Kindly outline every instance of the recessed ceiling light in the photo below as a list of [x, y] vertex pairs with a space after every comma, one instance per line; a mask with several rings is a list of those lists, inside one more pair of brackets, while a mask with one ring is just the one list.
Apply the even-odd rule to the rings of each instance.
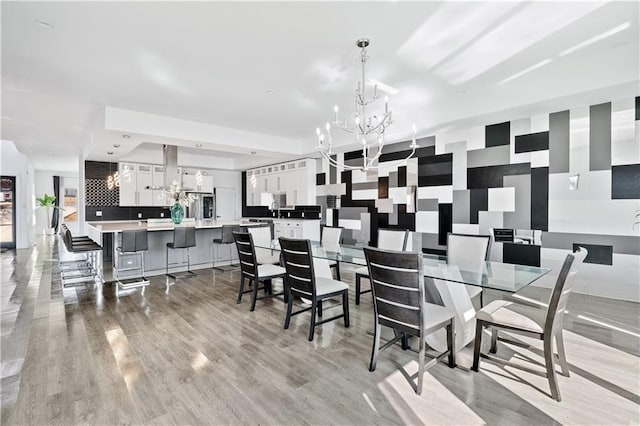
[[268, 90], [265, 92], [269, 95], [275, 94], [274, 93], [274, 91], [272, 90]]
[[44, 20], [38, 19], [34, 21], [36, 24], [43, 28], [51, 28], [52, 26], [52, 24]]
[[127, 139], [131, 138], [129, 137], [131, 136], [127, 134], [123, 134], [122, 137], [122, 138]]
[[254, 155], [256, 154], [256, 151], [251, 151], [251, 154]]
[[108, 151], [107, 153], [108, 155], [112, 155], [115, 153], [112, 151]]
[[122, 145], [118, 144], [113, 144], [114, 149], [115, 148], [118, 148]]
[[200, 148], [201, 146], [202, 148], [202, 144], [196, 144], [196, 147]]

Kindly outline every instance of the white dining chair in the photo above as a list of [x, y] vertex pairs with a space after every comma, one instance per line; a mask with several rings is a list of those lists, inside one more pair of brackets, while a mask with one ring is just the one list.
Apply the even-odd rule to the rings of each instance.
[[[491, 237], [488, 235], [473, 235], [449, 233], [447, 237], [447, 263], [450, 265], [455, 265], [464, 271], [475, 272], [481, 274], [485, 265], [485, 261], [489, 259]], [[482, 287], [465, 285], [470, 298], [480, 295], [480, 305], [483, 306], [483, 296]]]
[[[338, 252], [340, 248], [341, 237], [343, 228], [339, 227], [335, 227], [323, 226], [322, 229], [321, 244], [324, 250], [328, 252]], [[335, 260], [328, 260], [329, 267], [336, 270], [336, 279], [340, 281], [340, 269], [339, 262]]]
[[[383, 250], [404, 251], [406, 250], [407, 243], [409, 232], [408, 230], [380, 229], [378, 231], [378, 248]], [[356, 293], [355, 300], [357, 305], [359, 305], [361, 294], [371, 292], [371, 289], [361, 290], [361, 278], [369, 278], [369, 269], [365, 266], [355, 270]]]
[[252, 237], [254, 246], [255, 246], [256, 260], [258, 264], [280, 264], [280, 259], [279, 253], [267, 247], [272, 247], [272, 241], [271, 230], [269, 226], [255, 226], [247, 228]]

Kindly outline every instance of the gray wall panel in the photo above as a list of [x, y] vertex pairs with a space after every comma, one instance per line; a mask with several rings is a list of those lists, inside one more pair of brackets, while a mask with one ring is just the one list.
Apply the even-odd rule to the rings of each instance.
[[[531, 226], [531, 175], [514, 175], [503, 177], [504, 187], [515, 187], [515, 211], [511, 212], [504, 212], [504, 227], [516, 229], [529, 229]], [[455, 191], [454, 193], [454, 204], [455, 202]], [[455, 205], [454, 212], [455, 214]]]
[[568, 173], [570, 163], [569, 159], [570, 151], [569, 139], [570, 135], [570, 112], [568, 110], [560, 112], [552, 113], [549, 116], [549, 163], [550, 173]]
[[593, 245], [613, 246], [613, 253], [619, 254], [640, 255], [640, 238], [631, 236], [602, 235], [598, 234], [581, 234], [569, 233], [543, 232], [542, 237], [542, 246], [545, 248], [550, 248], [572, 250], [574, 243], [595, 244]]
[[507, 164], [510, 164], [510, 145], [502, 145], [476, 150], [467, 151], [467, 168], [478, 167], [482, 167]]
[[453, 190], [453, 217], [452, 219], [453, 223], [462, 224], [470, 224], [470, 190], [459, 190], [461, 191]]
[[611, 124], [612, 117], [611, 112], [611, 102], [590, 106], [589, 133], [589, 167], [591, 171], [602, 170], [609, 170], [611, 167]]

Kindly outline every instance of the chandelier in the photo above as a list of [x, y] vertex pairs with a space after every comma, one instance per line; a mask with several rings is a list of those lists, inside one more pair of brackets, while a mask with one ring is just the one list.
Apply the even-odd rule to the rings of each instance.
[[[369, 39], [360, 37], [355, 44], [360, 48], [360, 59], [362, 71], [362, 80], [358, 82], [355, 98], [355, 110], [353, 121], [349, 120], [345, 117], [340, 118], [337, 104], [334, 108], [334, 118], [332, 122], [327, 122], [325, 126], [326, 136], [319, 127], [315, 130], [319, 144], [316, 148], [325, 159], [332, 165], [348, 170], [360, 170], [365, 171], [378, 167], [378, 161], [385, 143], [385, 131], [393, 123], [392, 112], [389, 108], [389, 99], [385, 95], [384, 102], [384, 111], [367, 116], [367, 107], [379, 99], [376, 82], [373, 86], [373, 95], [367, 99], [366, 91], [365, 68], [368, 58], [366, 49], [370, 43]], [[353, 166], [340, 163], [333, 157], [333, 143], [331, 131], [332, 126], [354, 135], [354, 140], [362, 145], [363, 166]], [[416, 143], [416, 130], [414, 124], [412, 142], [410, 146], [411, 152], [406, 158], [396, 161], [405, 162], [415, 154], [415, 150], [419, 147]]]

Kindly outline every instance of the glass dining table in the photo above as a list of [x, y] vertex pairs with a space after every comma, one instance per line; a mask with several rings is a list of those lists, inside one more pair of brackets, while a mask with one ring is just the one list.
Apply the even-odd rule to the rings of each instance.
[[[462, 348], [471, 342], [475, 335], [475, 318], [476, 310], [465, 286], [473, 286], [510, 293], [514, 293], [524, 288], [550, 272], [549, 268], [544, 268], [491, 261], [486, 261], [482, 271], [473, 271], [465, 270], [454, 264], [447, 263], [447, 257], [423, 253], [423, 271], [425, 278], [425, 301], [449, 307], [455, 314], [456, 322], [456, 348]], [[317, 275], [332, 277], [327, 261], [334, 261], [361, 266], [367, 266], [363, 246], [341, 244], [330, 248], [322, 246], [320, 242], [311, 241], [311, 246]], [[433, 348], [440, 351], [446, 350], [446, 337], [443, 330], [427, 337], [427, 343]], [[256, 250], [279, 250], [278, 240], [274, 240], [269, 246], [256, 244]]]

